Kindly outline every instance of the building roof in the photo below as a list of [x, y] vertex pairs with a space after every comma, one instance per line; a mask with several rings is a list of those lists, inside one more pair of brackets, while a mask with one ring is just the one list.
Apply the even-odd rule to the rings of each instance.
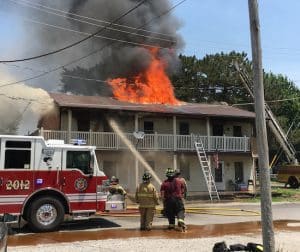
[[255, 113], [227, 105], [223, 105], [191, 103], [184, 103], [181, 105], [150, 104], [142, 104], [132, 103], [120, 101], [110, 97], [96, 96], [86, 96], [72, 95], [60, 93], [50, 93], [50, 95], [59, 107], [70, 108], [82, 108], [114, 110], [123, 111], [145, 112], [156, 113], [179, 115], [204, 116], [217, 117], [224, 117], [247, 118], [255, 118]]

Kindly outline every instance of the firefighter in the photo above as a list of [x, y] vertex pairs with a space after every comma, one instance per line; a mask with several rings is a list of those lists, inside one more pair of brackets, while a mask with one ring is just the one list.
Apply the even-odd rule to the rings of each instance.
[[113, 176], [112, 176], [110, 180], [109, 191], [109, 193], [113, 195], [114, 194], [119, 194], [125, 196], [126, 196], [127, 193], [126, 192], [123, 187], [119, 184], [119, 179], [117, 177]]
[[150, 181], [152, 177], [148, 172], [145, 172], [142, 178], [143, 182], [137, 187], [136, 192], [136, 196], [135, 194], [136, 201], [139, 205], [140, 217], [140, 229], [150, 231], [152, 227], [152, 224], [155, 212], [155, 205], [159, 205], [157, 192], [154, 186], [153, 185]]
[[163, 200], [165, 203], [165, 213], [168, 219], [169, 224], [168, 229], [175, 229], [175, 221], [177, 215], [178, 222], [178, 226], [184, 233], [186, 230], [186, 226], [184, 220], [185, 209], [184, 207], [182, 191], [182, 185], [179, 179], [175, 178], [175, 172], [173, 169], [169, 168], [166, 171], [166, 175], [167, 179], [162, 183], [160, 191], [161, 191], [161, 196]]

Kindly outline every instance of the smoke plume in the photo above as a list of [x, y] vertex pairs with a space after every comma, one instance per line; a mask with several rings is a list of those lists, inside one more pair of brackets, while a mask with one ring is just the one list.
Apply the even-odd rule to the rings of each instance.
[[[27, 134], [31, 132], [36, 129], [38, 121], [43, 115], [48, 113], [54, 110], [54, 104], [48, 93], [42, 89], [30, 87], [23, 84], [19, 84], [10, 86], [1, 87], [0, 92], [0, 134]], [[0, 76], [1, 80], [8, 82], [12, 82], [13, 78], [6, 73], [0, 70]]]
[[[172, 72], [176, 68], [177, 56], [176, 51], [182, 47], [183, 43], [181, 38], [177, 33], [181, 23], [169, 11], [172, 6], [170, 0], [149, 0], [120, 20], [117, 25], [113, 25], [98, 34], [101, 38], [95, 37], [61, 53], [44, 58], [29, 64], [34, 67], [50, 69], [57, 66], [63, 65], [91, 53], [92, 51], [99, 50], [99, 52], [66, 67], [61, 73], [60, 79], [63, 83], [58, 87], [57, 75], [52, 74], [29, 83], [50, 90], [60, 89], [65, 92], [78, 93], [89, 95], [99, 94], [104, 95], [109, 95], [110, 91], [106, 84], [102, 83], [73, 78], [69, 75], [102, 80], [109, 78], [124, 77], [128, 78], [144, 69], [148, 66], [150, 58], [147, 45], [161, 48], [160, 56], [168, 63], [168, 72]], [[54, 0], [50, 1], [40, 0], [16, 0], [21, 1], [22, 5], [14, 4], [12, 8], [18, 14], [18, 18], [23, 21], [24, 29], [26, 29], [26, 45], [22, 45], [24, 54], [29, 56], [47, 52], [60, 48], [77, 41], [98, 30], [105, 26], [135, 6], [140, 0]], [[46, 9], [41, 6], [47, 6], [52, 9]], [[82, 34], [73, 31], [83, 32]]]

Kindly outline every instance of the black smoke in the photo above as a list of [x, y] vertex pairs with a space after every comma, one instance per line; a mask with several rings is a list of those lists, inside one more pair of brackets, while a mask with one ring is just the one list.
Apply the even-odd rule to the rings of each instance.
[[[177, 33], [181, 23], [173, 16], [172, 12], [168, 12], [172, 6], [170, 0], [147, 0], [140, 6], [118, 22], [118, 25], [112, 25], [97, 35], [111, 39], [95, 37], [61, 53], [37, 61], [34, 65], [43, 66], [47, 70], [57, 66], [63, 65], [98, 50], [98, 52], [84, 59], [66, 67], [60, 73], [60, 91], [89, 95], [109, 95], [110, 91], [105, 83], [73, 78], [69, 76], [77, 76], [92, 79], [104, 80], [117, 77], [129, 77], [143, 70], [148, 66], [150, 57], [147, 45], [161, 47], [160, 56], [169, 63], [168, 72], [172, 73], [176, 69], [177, 55], [177, 50], [181, 48], [183, 44], [181, 38]], [[29, 0], [30, 4], [41, 4], [40, 8], [31, 8], [24, 6], [21, 15], [44, 24], [32, 23], [27, 20], [28, 28], [26, 41], [33, 41], [27, 45], [26, 51], [27, 55], [34, 55], [54, 50], [60, 48], [84, 38], [86, 35], [57, 28], [60, 27], [86, 33], [93, 33], [110, 23], [140, 2], [135, 0]], [[54, 89], [56, 85], [52, 84], [45, 89]], [[41, 6], [47, 6], [51, 8], [46, 9]], [[49, 83], [51, 76], [45, 82]], [[43, 87], [42, 80], [39, 86]], [[55, 11], [55, 9], [66, 12]]]

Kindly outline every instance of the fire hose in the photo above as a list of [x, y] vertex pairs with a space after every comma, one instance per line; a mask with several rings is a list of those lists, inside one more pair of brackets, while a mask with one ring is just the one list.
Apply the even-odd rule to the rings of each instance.
[[[185, 210], [186, 213], [195, 214], [206, 214], [211, 215], [232, 216], [260, 216], [260, 212], [258, 211], [241, 209], [237, 208], [226, 208], [210, 207], [206, 208], [202, 207], [186, 207]], [[100, 213], [100, 215], [104, 216], [125, 217], [134, 217], [139, 216], [139, 211], [137, 206], [130, 206], [126, 208], [126, 211], [118, 212], [108, 212]], [[162, 215], [162, 212], [163, 208], [161, 207], [157, 207], [156, 210], [156, 214], [157, 216]]]

